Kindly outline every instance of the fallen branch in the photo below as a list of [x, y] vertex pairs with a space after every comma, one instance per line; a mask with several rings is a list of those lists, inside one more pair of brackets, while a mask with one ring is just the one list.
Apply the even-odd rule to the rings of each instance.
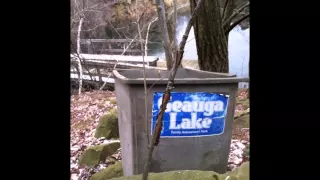
[[[163, 116], [167, 105], [169, 100], [170, 100], [171, 92], [174, 87], [173, 88], [174, 83], [174, 79], [178, 68], [181, 63], [185, 45], [194, 20], [200, 9], [201, 5], [202, 5], [204, 0], [199, 0], [193, 13], [192, 16], [189, 21], [184, 34], [182, 38], [182, 40], [179, 45], [179, 49], [175, 54], [176, 56], [175, 61], [173, 64], [173, 68], [171, 69], [168, 81], [167, 87], [162, 99], [162, 103], [160, 107], [160, 111], [157, 116], [156, 119], [156, 123], [155, 128], [152, 134], [152, 140], [148, 146], [149, 150], [148, 157], [146, 162], [145, 165], [142, 179], [147, 180], [148, 178], [149, 169], [151, 162], [154, 147], [158, 145], [160, 140], [160, 135], [163, 125]], [[164, 13], [160, 14], [159, 12], [158, 16], [160, 17], [164, 17]], [[157, 1], [158, 5], [159, 1]]]

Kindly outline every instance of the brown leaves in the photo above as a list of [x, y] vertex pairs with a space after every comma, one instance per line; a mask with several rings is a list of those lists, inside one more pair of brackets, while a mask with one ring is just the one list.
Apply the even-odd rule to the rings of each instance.
[[[91, 92], [86, 92], [79, 95], [73, 95], [71, 98], [71, 117], [70, 121], [71, 125], [70, 153], [71, 157], [70, 161], [71, 165], [70, 169], [71, 175], [71, 179], [79, 179], [79, 176], [83, 176], [83, 174], [87, 174], [91, 170], [86, 167], [79, 167], [77, 163], [79, 157], [86, 148], [90, 146], [106, 143], [111, 141], [106, 140], [102, 138], [94, 138], [95, 129], [97, 126], [99, 118], [113, 108], [116, 107], [116, 104], [111, 103], [107, 100], [111, 97], [115, 97], [115, 93], [108, 91], [95, 91]], [[101, 166], [102, 169], [106, 166]]]
[[232, 139], [242, 140], [244, 141], [248, 141], [249, 143], [250, 139], [250, 134], [249, 130], [250, 132], [249, 128], [234, 128], [232, 134]]
[[248, 89], [241, 88], [243, 89], [239, 89], [236, 96], [237, 96], [237, 99], [247, 99], [248, 97]]
[[[238, 167], [244, 162], [248, 160], [247, 158], [243, 156], [243, 153], [246, 146], [250, 144], [250, 129], [248, 128], [239, 128], [239, 122], [236, 120], [233, 121], [232, 140], [230, 150], [228, 166], [228, 170], [232, 170], [237, 167]], [[235, 117], [239, 117], [243, 114], [248, 114], [249, 104], [248, 93], [247, 89], [240, 89], [238, 90], [236, 100], [237, 98], [237, 103], [235, 109]]]
[[228, 170], [231, 171], [238, 167], [247, 160], [244, 156], [244, 152], [245, 148], [249, 143], [248, 141], [240, 140], [234, 140], [234, 138], [231, 142], [229, 158], [228, 159]]

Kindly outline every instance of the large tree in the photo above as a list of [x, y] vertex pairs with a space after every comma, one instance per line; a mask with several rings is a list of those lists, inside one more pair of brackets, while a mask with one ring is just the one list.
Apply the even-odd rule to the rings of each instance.
[[[214, 72], [220, 72], [227, 73], [229, 72], [228, 49], [228, 35], [231, 30], [237, 25], [249, 17], [248, 7], [249, 3], [248, 0], [241, 1], [239, 0], [204, 0], [204, 4], [201, 8], [200, 13], [197, 17], [193, 25], [197, 49], [199, 67], [202, 70]], [[190, 0], [191, 11], [193, 11], [196, 5], [197, 0]]]

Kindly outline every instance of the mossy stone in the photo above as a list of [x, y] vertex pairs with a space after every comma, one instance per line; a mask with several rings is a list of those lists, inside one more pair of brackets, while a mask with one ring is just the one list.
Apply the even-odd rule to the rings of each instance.
[[102, 161], [104, 162], [108, 156], [109, 156], [115, 153], [120, 147], [120, 143], [118, 142], [114, 142], [112, 143], [94, 146], [92, 146], [86, 149], [80, 157], [79, 160], [78, 164], [81, 165], [86, 165], [90, 167], [91, 167], [97, 164]]
[[116, 109], [112, 109], [109, 113], [103, 116], [99, 119], [99, 121], [98, 125], [96, 129], [95, 136], [97, 138], [104, 137], [107, 139], [114, 139], [119, 138], [119, 133], [118, 120], [117, 111]]
[[90, 180], [105, 180], [119, 177], [123, 176], [122, 161], [118, 162], [113, 165], [111, 165], [101, 171], [96, 173], [92, 176]]
[[[244, 163], [238, 168], [233, 171], [228, 172], [224, 174], [219, 174], [215, 172], [211, 171], [186, 170], [177, 171], [173, 171], [158, 173], [149, 173], [148, 180], [182, 180], [186, 179], [191, 180], [224, 180], [229, 176], [228, 180], [249, 180], [249, 162], [245, 162], [247, 163]], [[141, 180], [142, 178], [142, 174], [128, 177], [123, 177], [115, 178], [112, 180]], [[100, 177], [102, 178], [100, 179], [93, 179], [96, 180], [103, 180], [107, 178]]]

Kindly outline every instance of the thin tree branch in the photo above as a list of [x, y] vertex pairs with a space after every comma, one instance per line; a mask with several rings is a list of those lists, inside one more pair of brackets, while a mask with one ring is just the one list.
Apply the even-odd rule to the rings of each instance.
[[108, 22], [118, 35], [121, 39], [122, 37], [120, 34], [115, 28], [112, 24], [112, 23], [108, 21]]
[[173, 20], [173, 51], [176, 52], [177, 50], [177, 41], [176, 37], [177, 27], [177, 0], [173, 0], [174, 11]]
[[[107, 23], [104, 23], [97, 25], [94, 27], [89, 29], [83, 30], [80, 31], [92, 31], [101, 26], [103, 26], [107, 25]], [[70, 30], [73, 31], [77, 31], [75, 30]]]
[[188, 37], [190, 31], [196, 16], [197, 16], [198, 13], [202, 4], [203, 4], [204, 0], [199, 0], [186, 27], [185, 32], [179, 45], [178, 51], [177, 51], [176, 55], [178, 55], [178, 56], [175, 60], [173, 67], [173, 69], [176, 69], [174, 75], [173, 73], [173, 77], [175, 77], [175, 74], [177, 70], [177, 68], [181, 63], [182, 58], [183, 56], [184, 50]]
[[225, 0], [225, 1], [222, 14], [221, 19], [223, 20], [225, 16], [226, 10], [230, 0]]
[[230, 31], [239, 24], [250, 16], [250, 14], [247, 14], [245, 15], [239, 19], [235, 22], [230, 25], [225, 31], [226, 36], [228, 34], [229, 34]]
[[[97, 10], [98, 11], [108, 7], [109, 6], [108, 4], [106, 5], [102, 3], [101, 3], [94, 5], [88, 8], [87, 8], [80, 10], [78, 8], [78, 12], [73, 15], [73, 17], [75, 17], [79, 16], [85, 12], [93, 10]], [[104, 5], [100, 8], [98, 9], [94, 9], [100, 5]], [[76, 4], [77, 6], [77, 3]]]
[[[163, 45], [163, 43], [154, 42], [148, 41], [149, 32], [150, 30], [151, 24], [158, 20], [158, 17], [157, 17], [150, 21], [148, 25], [147, 32], [145, 42], [145, 56], [147, 56], [147, 44], [150, 43], [159, 44]], [[176, 9], [177, 11], [186, 6], [190, 4], [188, 3], [185, 4]], [[173, 13], [174, 15], [174, 9], [173, 11], [169, 13], [168, 18], [169, 19], [172, 15]], [[144, 28], [144, 26], [142, 30], [141, 32], [143, 32]], [[127, 27], [122, 27], [125, 28]], [[149, 66], [149, 61], [148, 64]], [[134, 21], [133, 23], [135, 23]]]
[[[183, 5], [182, 5], [179, 7], [177, 7], [177, 11], [181, 9], [182, 8], [183, 8], [191, 4], [187, 3]], [[168, 14], [167, 20], [169, 20], [171, 18], [175, 11], [174, 10], [172, 11]]]
[[[132, 38], [132, 40], [126, 48], [127, 49], [124, 49], [123, 53], [120, 55], [123, 55], [134, 41], [137, 37], [138, 36], [137, 34], [133, 40]], [[101, 86], [99, 90], [102, 90], [106, 84], [109, 78], [110, 78], [112, 74], [111, 72], [102, 86]], [[116, 69], [116, 67], [119, 61], [117, 60], [113, 68], [114, 69]]]
[[[204, 0], [199, 0], [185, 30], [185, 34], [183, 36], [179, 46], [179, 51], [175, 52], [176, 58], [174, 64], [173, 62], [173, 67], [170, 72], [167, 87], [162, 99], [162, 103], [160, 107], [160, 111], [157, 116], [156, 119], [156, 124], [154, 130], [152, 134], [152, 140], [148, 146], [149, 150], [147, 161], [146, 160], [142, 179], [147, 180], [148, 178], [149, 169], [151, 162], [154, 147], [158, 145], [160, 139], [160, 135], [163, 125], [163, 117], [167, 104], [170, 99], [171, 92], [173, 88], [174, 83], [174, 79], [178, 68], [181, 62], [183, 54], [183, 52], [189, 33], [193, 24], [194, 20], [198, 13], [202, 4], [203, 4]], [[160, 16], [164, 17], [164, 14], [163, 14], [158, 13], [159, 18]]]
[[163, 0], [158, 0], [156, 1], [157, 7], [158, 16], [160, 24], [160, 25], [162, 28], [162, 34], [164, 42], [164, 48], [166, 59], [167, 64], [167, 68], [169, 71], [172, 67], [172, 62], [173, 64], [172, 57], [172, 52], [170, 46], [170, 41], [168, 29], [166, 21], [165, 10], [164, 4]]
[[[145, 117], [146, 127], [148, 130], [148, 103], [147, 99], [148, 93], [147, 89], [146, 76], [146, 71], [145, 60], [145, 56], [143, 48], [144, 48], [143, 44], [143, 40], [141, 35], [141, 31], [139, 22], [144, 13], [145, 12], [143, 12], [139, 19], [137, 21], [137, 26], [139, 35], [140, 43], [140, 47], [142, 55], [143, 65], [143, 70], [144, 86], [144, 99]], [[148, 142], [149, 144], [149, 136], [147, 136]], [[148, 65], [149, 67], [149, 62]]]
[[137, 22], [129, 22], [131, 23], [127, 23], [129, 24], [123, 27], [119, 27], [114, 29], [119, 29], [117, 30], [128, 28], [130, 24], [135, 24]]
[[249, 6], [249, 2], [247, 2], [245, 3], [234, 11], [234, 12], [227, 20], [223, 20], [222, 25], [223, 23], [223, 28], [226, 29], [228, 29], [228, 26], [230, 26], [230, 24], [234, 18], [242, 12], [245, 8]]
[[[81, 65], [83, 67], [88, 73], [91, 80], [92, 81], [94, 81], [92, 77], [92, 75], [88, 67], [87, 66], [85, 59], [80, 56], [80, 53], [79, 55], [76, 51], [76, 53], [71, 53], [78, 58], [79, 58], [81, 64], [82, 64], [82, 61], [84, 65]], [[80, 69], [79, 71], [79, 78], [80, 76]]]
[[[151, 24], [157, 20], [157, 18], [156, 18], [150, 22], [148, 26], [147, 31], [145, 42], [145, 56], [147, 56], [147, 47], [149, 35], [149, 32]], [[148, 60], [148, 64], [149, 66], [149, 62]]]

